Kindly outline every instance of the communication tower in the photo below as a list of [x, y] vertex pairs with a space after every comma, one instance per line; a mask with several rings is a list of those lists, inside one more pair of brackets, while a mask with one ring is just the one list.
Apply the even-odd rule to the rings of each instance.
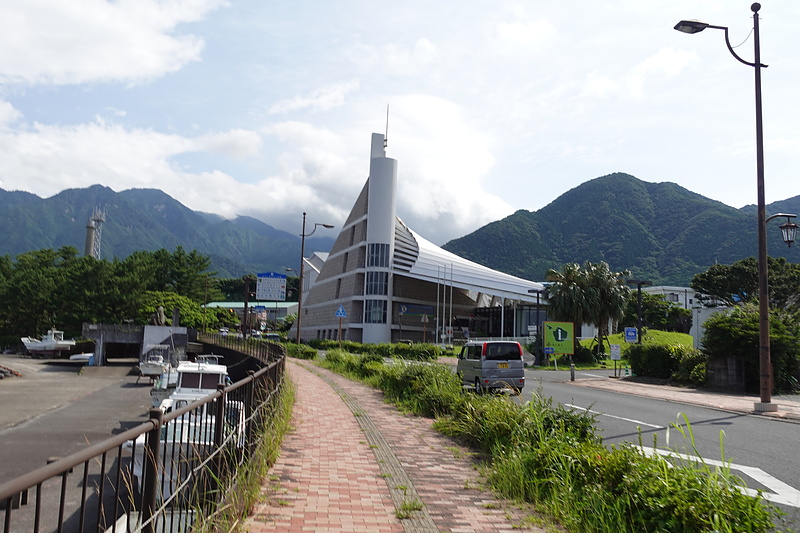
[[102, 225], [106, 220], [106, 215], [105, 210], [95, 207], [87, 223], [86, 230], [85, 255], [94, 257], [96, 259], [100, 259], [102, 238]]

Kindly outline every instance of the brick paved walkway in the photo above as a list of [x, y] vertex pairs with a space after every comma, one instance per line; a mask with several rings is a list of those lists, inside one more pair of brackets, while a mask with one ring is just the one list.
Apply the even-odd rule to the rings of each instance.
[[297, 389], [292, 422], [294, 429], [285, 437], [281, 453], [262, 489], [262, 500], [248, 520], [245, 529], [253, 533], [282, 532], [405, 532], [434, 533], [544, 531], [521, 526], [524, 512], [480, 488], [480, 480], [469, 451], [431, 428], [432, 420], [399, 413], [394, 407], [384, 403], [382, 393], [317, 367], [310, 363], [290, 361], [286, 368]]

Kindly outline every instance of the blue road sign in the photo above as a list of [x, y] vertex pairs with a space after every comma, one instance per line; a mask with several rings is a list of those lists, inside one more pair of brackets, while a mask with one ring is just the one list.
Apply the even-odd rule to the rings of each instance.
[[638, 331], [636, 327], [625, 327], [625, 339], [626, 343], [634, 343], [638, 342]]
[[339, 318], [346, 318], [347, 316], [346, 312], [343, 306], [344, 305], [340, 305], [336, 311], [335, 316]]
[[544, 349], [544, 353], [548, 354], [552, 354], [555, 353], [555, 348], [553, 347], [545, 347]]

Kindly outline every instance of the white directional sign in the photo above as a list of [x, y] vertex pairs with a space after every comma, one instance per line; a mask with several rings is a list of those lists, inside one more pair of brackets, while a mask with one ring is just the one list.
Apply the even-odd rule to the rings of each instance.
[[256, 299], [270, 301], [285, 301], [286, 297], [286, 275], [272, 272], [267, 273], [258, 273], [257, 278]]

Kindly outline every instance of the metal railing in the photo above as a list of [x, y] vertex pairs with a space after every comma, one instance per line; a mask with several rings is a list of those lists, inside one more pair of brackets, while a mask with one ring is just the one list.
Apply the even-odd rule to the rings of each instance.
[[216, 391], [200, 400], [164, 413], [159, 409], [150, 410], [150, 420], [125, 432], [0, 485], [0, 512], [3, 516], [2, 529], [3, 533], [54, 532], [187, 532], [198, 516], [206, 516], [223, 502], [239, 468], [253, 456], [273, 414], [274, 401], [283, 383], [285, 356], [282, 346], [272, 343], [250, 343], [225, 339], [225, 347], [253, 355], [264, 365], [230, 386], [219, 385]]

